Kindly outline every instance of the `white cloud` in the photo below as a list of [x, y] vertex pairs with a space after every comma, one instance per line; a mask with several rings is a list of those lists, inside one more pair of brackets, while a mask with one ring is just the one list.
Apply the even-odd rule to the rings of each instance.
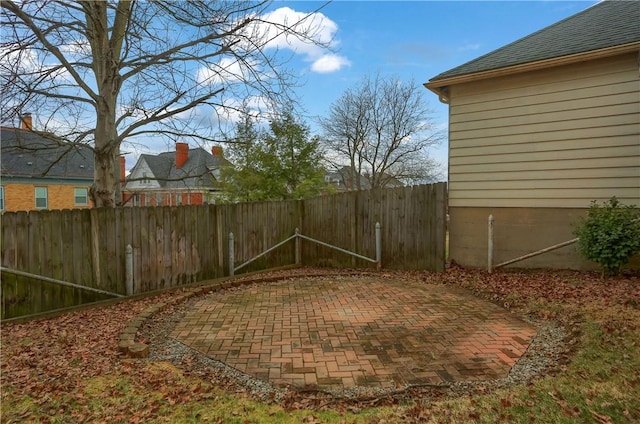
[[39, 61], [35, 51], [29, 48], [21, 50], [15, 50], [9, 51], [8, 47], [2, 47], [0, 50], [0, 60], [2, 60], [1, 64], [3, 69], [10, 69], [22, 73], [29, 73], [38, 69], [40, 65], [40, 61]]
[[[317, 12], [311, 13], [298, 12], [288, 7], [282, 7], [266, 14], [261, 17], [260, 22], [253, 30], [269, 39], [265, 47], [268, 48], [287, 49], [303, 56], [305, 60], [312, 63], [311, 70], [320, 73], [335, 72], [350, 64], [347, 58], [333, 54], [327, 53], [326, 47], [333, 48], [339, 45], [335, 38], [338, 27], [336, 23], [321, 13]], [[291, 28], [289, 32], [283, 31], [283, 27]], [[291, 33], [305, 34], [304, 38]]]
[[314, 61], [311, 66], [311, 70], [318, 73], [329, 73], [334, 72], [339, 70], [345, 66], [350, 66], [351, 63], [345, 57], [333, 54], [325, 54], [318, 59]]
[[235, 82], [244, 80], [244, 76], [247, 71], [247, 68], [234, 58], [224, 58], [217, 63], [208, 67], [203, 67], [198, 70], [196, 77], [197, 84], [217, 85], [224, 83]]
[[251, 96], [242, 102], [236, 99], [231, 98], [224, 101], [222, 105], [216, 106], [214, 111], [210, 118], [212, 123], [216, 122], [222, 124], [233, 124], [241, 119], [244, 110], [248, 111], [259, 122], [267, 122], [266, 117], [271, 109], [269, 102], [267, 99], [261, 96]]
[[296, 11], [288, 7], [282, 7], [266, 14], [261, 17], [263, 28], [273, 39], [269, 44], [269, 47], [292, 47], [296, 49], [306, 50], [305, 45], [310, 46], [305, 41], [295, 37], [287, 37], [286, 33], [277, 34], [285, 27], [289, 27], [292, 32], [304, 34], [308, 34], [312, 40], [321, 43], [332, 43], [334, 36], [337, 31], [337, 25], [323, 14], [318, 12], [310, 14]]
[[[274, 49], [291, 51], [296, 55], [300, 55], [304, 61], [309, 62], [311, 71], [318, 73], [332, 73], [351, 65], [350, 61], [346, 57], [331, 52], [327, 49], [336, 47], [338, 43], [334, 37], [338, 29], [337, 24], [321, 13], [305, 13], [296, 11], [288, 7], [282, 7], [258, 17], [254, 17], [255, 21], [245, 29], [245, 38], [264, 41], [263, 49], [267, 50]], [[249, 72], [268, 72], [264, 69], [260, 69], [256, 64], [242, 64], [232, 57], [222, 58], [218, 63], [198, 69], [196, 76], [196, 83], [204, 85], [220, 85], [224, 83], [243, 81]], [[262, 75], [263, 79], [267, 79], [270, 75]]]
[[[9, 50], [5, 48], [0, 50], [0, 68], [3, 73], [13, 73], [35, 79], [37, 74], [41, 74], [37, 78], [42, 80], [39, 84], [50, 84], [50, 88], [63, 84], [75, 85], [75, 81], [69, 72], [63, 67], [58, 68], [59, 64], [56, 58], [49, 54], [38, 54], [37, 51], [30, 48]], [[46, 75], [46, 78], [41, 78]]]
[[72, 42], [59, 46], [60, 51], [64, 54], [69, 55], [73, 57], [91, 57], [91, 48], [90, 43], [86, 40], [73, 40]]

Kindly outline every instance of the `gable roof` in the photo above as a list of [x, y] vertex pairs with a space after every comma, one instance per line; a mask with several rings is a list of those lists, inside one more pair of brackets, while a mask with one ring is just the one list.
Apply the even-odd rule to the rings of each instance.
[[83, 145], [74, 145], [66, 143], [50, 134], [45, 134], [32, 131], [14, 128], [2, 127], [0, 131], [0, 140], [1, 144], [0, 155], [0, 172], [3, 178], [11, 177], [18, 178], [77, 179], [84, 179], [92, 183], [94, 176], [94, 167], [93, 152], [90, 147]]
[[153, 174], [152, 179], [156, 180], [160, 187], [171, 189], [175, 188], [196, 187], [213, 187], [218, 183], [212, 172], [229, 164], [229, 161], [220, 156], [214, 156], [203, 148], [199, 148], [189, 149], [187, 161], [180, 168], [176, 168], [176, 152], [164, 152], [157, 155], [144, 154], [140, 156], [138, 163], [144, 160]]
[[599, 3], [583, 11], [473, 60], [444, 72], [430, 79], [429, 84], [448, 78], [471, 74], [566, 56], [595, 51], [640, 42], [640, 2], [636, 0], [608, 0]]

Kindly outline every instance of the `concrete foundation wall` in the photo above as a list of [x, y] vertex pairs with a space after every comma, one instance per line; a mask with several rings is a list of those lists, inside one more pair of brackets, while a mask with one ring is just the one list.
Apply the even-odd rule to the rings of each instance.
[[[572, 232], [578, 221], [587, 214], [587, 209], [552, 208], [492, 208], [450, 207], [449, 242], [449, 257], [460, 265], [487, 268], [488, 218], [491, 213], [494, 218], [494, 265], [575, 238]], [[545, 268], [591, 270], [598, 269], [596, 265], [581, 258], [574, 244], [510, 265], [515, 268]], [[640, 256], [633, 257], [629, 266], [640, 269]]]

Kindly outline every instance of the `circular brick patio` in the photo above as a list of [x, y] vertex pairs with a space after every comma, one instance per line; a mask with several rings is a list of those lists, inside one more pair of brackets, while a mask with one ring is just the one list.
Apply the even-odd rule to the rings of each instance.
[[392, 388], [410, 384], [437, 384], [445, 382], [486, 380], [505, 377], [515, 363], [526, 350], [536, 333], [536, 329], [497, 305], [479, 299], [464, 291], [445, 286], [381, 276], [324, 276], [253, 285], [234, 290], [212, 293], [196, 301], [195, 305], [175, 327], [172, 336], [200, 352], [257, 378], [276, 384], [336, 391], [357, 386]]

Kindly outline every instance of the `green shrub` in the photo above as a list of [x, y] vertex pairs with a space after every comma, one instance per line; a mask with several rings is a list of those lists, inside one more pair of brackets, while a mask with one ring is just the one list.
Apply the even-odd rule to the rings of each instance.
[[627, 263], [630, 257], [640, 252], [640, 210], [633, 205], [622, 205], [615, 196], [600, 206], [595, 200], [591, 203], [587, 217], [580, 222], [574, 231], [575, 235], [580, 238], [578, 242], [578, 251], [586, 258], [599, 264], [602, 269], [603, 275], [616, 275], [620, 273], [621, 267]]

